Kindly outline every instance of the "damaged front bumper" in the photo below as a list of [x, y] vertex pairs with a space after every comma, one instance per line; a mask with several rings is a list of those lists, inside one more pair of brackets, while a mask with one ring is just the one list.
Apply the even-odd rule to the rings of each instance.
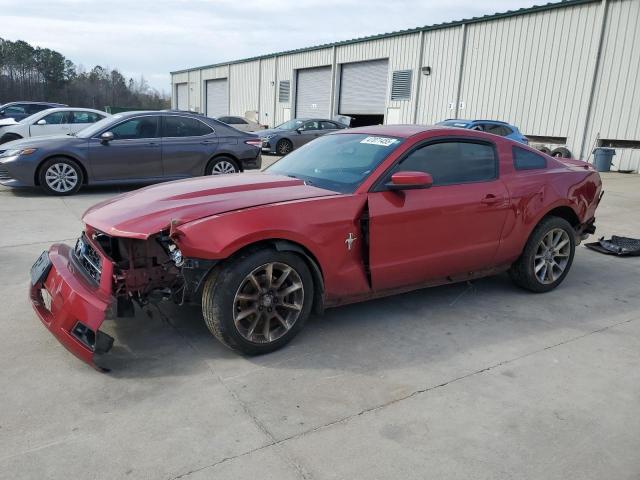
[[34, 310], [48, 330], [73, 354], [81, 360], [99, 370], [104, 371], [105, 367], [100, 365], [100, 356], [110, 350], [114, 339], [99, 329], [109, 312], [114, 301], [111, 292], [112, 263], [103, 262], [101, 280], [95, 284], [81, 273], [81, 268], [70, 247], [63, 244], [55, 244], [38, 260], [48, 261], [40, 276], [32, 279], [30, 287], [30, 297]]

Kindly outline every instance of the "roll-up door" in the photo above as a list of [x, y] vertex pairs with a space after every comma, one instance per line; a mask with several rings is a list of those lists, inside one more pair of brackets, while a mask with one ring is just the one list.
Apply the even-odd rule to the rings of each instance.
[[229, 103], [227, 79], [208, 80], [206, 83], [206, 114], [210, 117], [217, 117], [229, 114]]
[[185, 111], [189, 109], [188, 102], [188, 83], [181, 83], [176, 85], [176, 108], [179, 110], [183, 110]]
[[339, 113], [347, 115], [359, 114], [364, 115], [384, 115], [385, 111], [387, 94], [388, 60], [381, 60], [353, 63], [343, 64], [341, 70], [340, 93]]
[[320, 67], [318, 68], [302, 69], [297, 71], [296, 94], [296, 117], [301, 118], [309, 117], [326, 118], [330, 118], [331, 72], [331, 67]]

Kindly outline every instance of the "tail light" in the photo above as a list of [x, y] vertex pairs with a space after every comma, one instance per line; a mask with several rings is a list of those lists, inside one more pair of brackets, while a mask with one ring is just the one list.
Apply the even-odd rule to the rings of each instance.
[[253, 146], [259, 148], [261, 148], [262, 145], [262, 141], [258, 138], [254, 139], [245, 140], [245, 144]]

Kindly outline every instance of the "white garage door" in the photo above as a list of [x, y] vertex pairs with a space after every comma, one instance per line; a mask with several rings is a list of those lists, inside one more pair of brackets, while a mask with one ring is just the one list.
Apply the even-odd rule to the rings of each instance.
[[296, 117], [301, 118], [307, 117], [330, 118], [331, 73], [331, 67], [319, 67], [321, 68], [302, 69], [297, 71], [296, 94]]
[[176, 84], [176, 106], [178, 110], [185, 110], [185, 111], [189, 109], [188, 102], [188, 84], [186, 83]]
[[222, 79], [210, 80], [206, 82], [206, 114], [210, 117], [217, 117], [229, 114], [228, 107], [229, 106], [228, 93], [227, 79]]
[[347, 115], [351, 114], [370, 115], [384, 115], [386, 104], [388, 69], [388, 59], [373, 61], [343, 64], [341, 72], [339, 113]]

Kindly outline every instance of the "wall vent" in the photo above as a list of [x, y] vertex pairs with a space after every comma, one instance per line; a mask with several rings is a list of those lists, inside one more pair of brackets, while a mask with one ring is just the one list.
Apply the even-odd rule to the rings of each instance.
[[394, 71], [392, 79], [391, 99], [392, 101], [405, 100], [410, 100], [411, 94], [411, 88], [412, 70], [402, 70], [398, 71]]

